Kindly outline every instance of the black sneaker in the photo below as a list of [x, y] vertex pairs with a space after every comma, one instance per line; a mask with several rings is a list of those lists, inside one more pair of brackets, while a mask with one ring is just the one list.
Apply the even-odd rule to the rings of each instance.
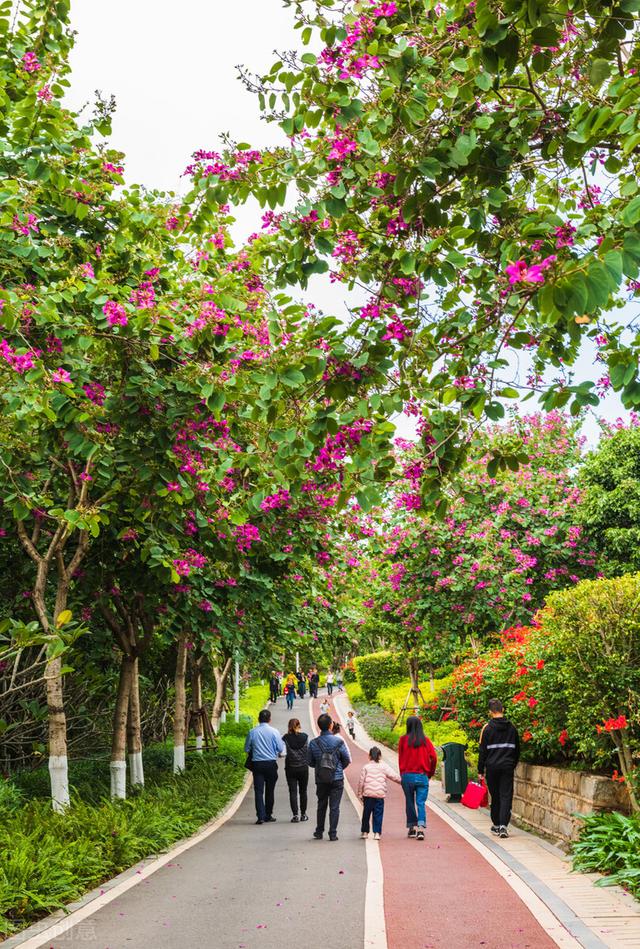
[[320, 840], [324, 839], [323, 838], [323, 833], [317, 831], [313, 833], [313, 839]]
[[301, 823], [302, 822], [305, 822], [309, 820], [309, 818], [306, 814], [302, 814], [300, 818]]
[[261, 825], [265, 822], [261, 819], [257, 819], [255, 822], [256, 825]]
[[329, 840], [332, 841], [338, 841], [338, 839], [339, 839], [337, 835], [332, 835], [334, 836], [329, 836]]
[[499, 828], [498, 835], [499, 837], [504, 839], [509, 837], [509, 835], [508, 830], [506, 826], [500, 826]]
[[416, 839], [419, 840], [423, 840], [425, 839], [425, 835], [424, 830], [420, 829], [417, 832]]
[[491, 833], [492, 833], [498, 836], [500, 829], [498, 825], [492, 825], [491, 828]]
[[417, 831], [415, 827], [413, 827], [408, 830], [408, 832], [407, 836], [410, 838], [416, 838], [417, 834]]
[[274, 816], [270, 816], [266, 818], [266, 822], [276, 822], [277, 818], [274, 817]]
[[292, 824], [293, 823], [299, 822], [300, 818], [299, 819], [298, 815], [294, 815], [291, 820]]

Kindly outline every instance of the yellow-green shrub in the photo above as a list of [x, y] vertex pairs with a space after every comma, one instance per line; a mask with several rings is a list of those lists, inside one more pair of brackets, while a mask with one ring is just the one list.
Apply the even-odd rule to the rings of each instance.
[[[397, 716], [401, 710], [411, 686], [411, 680], [407, 679], [397, 684], [379, 689], [376, 700], [385, 710]], [[428, 705], [434, 703], [439, 706], [442, 697], [446, 699], [447, 693], [451, 686], [451, 675], [434, 681], [434, 691], [431, 691], [430, 682], [420, 683], [420, 688]]]
[[254, 725], [256, 724], [260, 710], [266, 706], [269, 698], [269, 689], [267, 684], [255, 684], [249, 686], [242, 694], [240, 698], [240, 712], [251, 717]]
[[357, 682], [349, 682], [345, 684], [345, 688], [348, 696], [351, 702], [353, 703], [357, 701], [363, 700], [363, 695], [362, 690], [360, 686]]

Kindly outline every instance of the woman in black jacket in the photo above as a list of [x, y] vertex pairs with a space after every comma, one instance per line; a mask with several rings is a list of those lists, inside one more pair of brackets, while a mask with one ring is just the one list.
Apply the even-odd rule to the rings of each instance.
[[[285, 762], [285, 774], [289, 790], [291, 808], [293, 816], [291, 822], [307, 821], [307, 792], [309, 772], [309, 767], [307, 763], [308, 735], [302, 731], [299, 719], [293, 718], [288, 722], [288, 732], [282, 736], [287, 750]], [[298, 816], [298, 796], [299, 794], [300, 816]]]

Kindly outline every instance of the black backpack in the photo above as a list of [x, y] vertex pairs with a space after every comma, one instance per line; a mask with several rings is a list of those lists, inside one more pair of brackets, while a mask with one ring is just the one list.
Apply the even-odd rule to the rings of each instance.
[[320, 759], [315, 769], [317, 783], [325, 784], [332, 783], [335, 779], [335, 775], [339, 761], [337, 748], [328, 750], [323, 746], [320, 737], [317, 740], [321, 753]]

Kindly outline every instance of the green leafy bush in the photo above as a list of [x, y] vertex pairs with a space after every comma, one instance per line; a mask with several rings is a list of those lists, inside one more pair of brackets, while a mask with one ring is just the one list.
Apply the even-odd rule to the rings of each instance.
[[346, 686], [347, 694], [352, 704], [358, 702], [362, 701], [364, 697], [360, 685], [356, 682], [349, 682]]
[[[27, 925], [35, 919], [78, 898], [82, 893], [130, 866], [143, 857], [162, 851], [180, 839], [191, 834], [219, 812], [240, 786], [244, 773], [240, 765], [212, 755], [194, 756], [189, 761], [187, 771], [179, 777], [150, 767], [145, 789], [126, 801], [103, 800], [99, 804], [87, 803], [74, 794], [71, 807], [65, 815], [54, 814], [49, 802], [35, 799], [4, 814], [0, 829], [0, 935], [6, 935]], [[238, 757], [239, 737], [227, 736], [224, 750]], [[2, 795], [15, 799], [16, 792], [6, 791], [11, 784], [4, 782]]]
[[640, 816], [636, 815], [629, 817], [617, 812], [592, 814], [585, 817], [579, 839], [572, 847], [574, 869], [584, 872], [598, 872], [607, 874], [606, 879], [600, 881], [599, 885], [609, 885], [618, 884], [626, 888], [636, 897], [640, 899]]
[[356, 670], [357, 681], [361, 688], [364, 698], [368, 701], [375, 700], [378, 690], [402, 681], [406, 677], [407, 667], [406, 659], [400, 654], [385, 651], [356, 657], [354, 661]]
[[23, 803], [23, 797], [21, 792], [17, 786], [12, 782], [5, 779], [0, 779], [0, 813], [7, 814], [18, 809]]
[[245, 737], [253, 726], [252, 718], [249, 715], [241, 714], [239, 722], [228, 720], [220, 725], [219, 736], [228, 736]]

